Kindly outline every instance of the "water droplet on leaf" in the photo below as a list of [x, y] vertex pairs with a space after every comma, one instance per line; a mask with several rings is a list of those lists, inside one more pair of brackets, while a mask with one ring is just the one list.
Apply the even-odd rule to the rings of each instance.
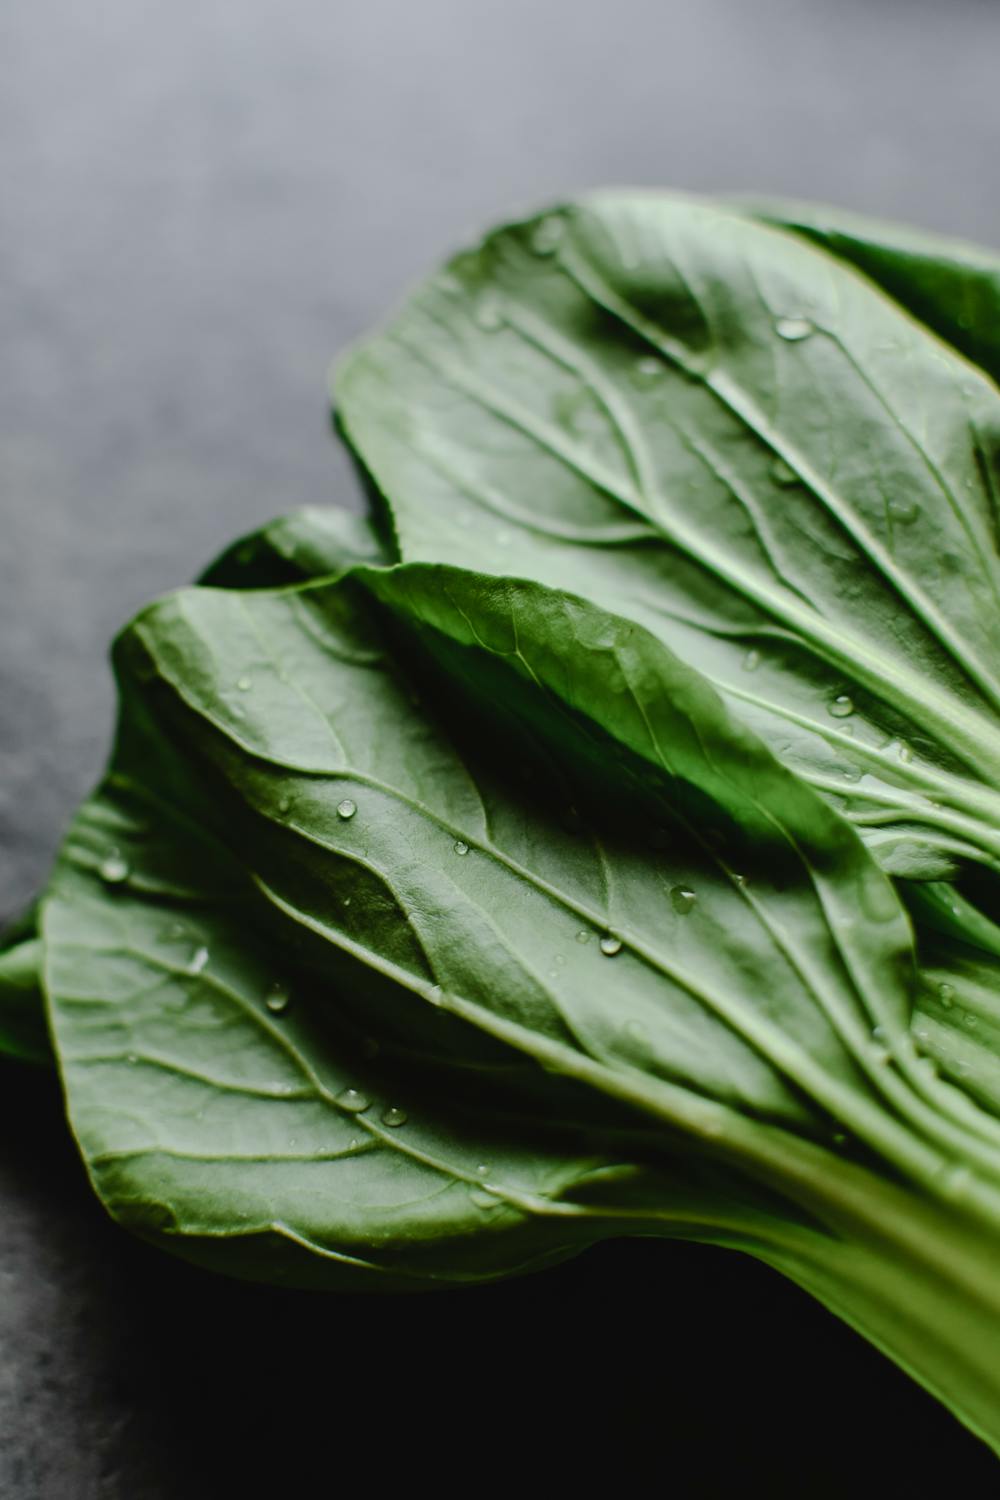
[[469, 854], [469, 846], [464, 840], [458, 840], [453, 844], [454, 852], [458, 855], [463, 856]]
[[670, 900], [674, 911], [681, 915], [685, 915], [691, 911], [696, 903], [697, 897], [694, 891], [684, 885], [675, 885], [670, 892]]
[[277, 980], [272, 984], [265, 997], [265, 1005], [268, 1011], [276, 1015], [281, 1014], [288, 1010], [291, 1002], [291, 996], [288, 986]]
[[742, 665], [744, 670], [749, 671], [755, 671], [759, 667], [761, 658], [760, 653], [757, 649], [751, 649], [745, 655]]
[[338, 816], [343, 820], [349, 820], [355, 816], [357, 809], [355, 802], [349, 798], [345, 798], [338, 803], [337, 810]]
[[828, 711], [834, 718], [845, 718], [854, 713], [854, 705], [852, 700], [847, 694], [840, 694], [828, 704]]
[[129, 864], [119, 853], [111, 853], [100, 864], [99, 872], [102, 880], [110, 884], [120, 884], [128, 879], [130, 872]]
[[395, 1106], [391, 1106], [384, 1111], [381, 1117], [382, 1121], [386, 1126], [394, 1128], [404, 1125], [407, 1121], [408, 1117], [405, 1111], [401, 1108]]
[[361, 1113], [370, 1107], [370, 1100], [360, 1091], [350, 1086], [337, 1095], [336, 1101], [340, 1108], [350, 1113]]
[[207, 947], [203, 946], [198, 946], [192, 956], [187, 967], [187, 973], [194, 975], [199, 974], [205, 967], [209, 958], [209, 951]]
[[237, 681], [237, 688], [242, 692], [247, 692], [251, 690], [252, 686], [252, 681], [251, 677], [247, 675], [242, 675]]
[[775, 324], [775, 330], [779, 337], [786, 341], [795, 342], [800, 341], [810, 336], [814, 331], [814, 326], [808, 319], [792, 316], [778, 318]]
[[643, 384], [660, 377], [665, 371], [664, 362], [659, 358], [651, 356], [639, 358], [634, 367], [636, 376]]
[[606, 956], [615, 956], [621, 951], [622, 945], [621, 939], [614, 934], [608, 933], [601, 938], [599, 947], [602, 953]]

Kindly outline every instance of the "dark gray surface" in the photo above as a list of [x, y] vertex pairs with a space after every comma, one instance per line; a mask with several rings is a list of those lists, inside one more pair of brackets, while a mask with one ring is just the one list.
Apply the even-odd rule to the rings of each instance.
[[[33, 0], [0, 11], [0, 521], [0, 916], [10, 913], [42, 877], [66, 815], [100, 769], [113, 707], [104, 653], [111, 633], [148, 597], [185, 580], [228, 539], [274, 513], [349, 493], [351, 477], [328, 432], [325, 367], [430, 265], [486, 221], [575, 188], [617, 182], [754, 190], [830, 200], [1000, 245], [1000, 197], [995, 193], [1000, 7], [985, 0], [505, 0], [198, 0]], [[471, 1442], [449, 1479], [465, 1487], [505, 1468], [528, 1430], [512, 1410], [553, 1412], [562, 1483], [594, 1446], [625, 1460], [624, 1477], [692, 1455], [710, 1477], [673, 1493], [726, 1495], [737, 1473], [769, 1495], [842, 1494], [866, 1438], [875, 1436], [898, 1490], [938, 1446], [969, 1476], [984, 1473], [982, 1452], [861, 1344], [762, 1272], [668, 1247], [624, 1246], [532, 1283], [441, 1303], [309, 1302], [227, 1285], [162, 1262], [103, 1223], [64, 1136], [55, 1096], [4, 1068], [0, 1174], [0, 1495], [6, 1500], [258, 1494], [263, 1474], [284, 1473], [276, 1493], [297, 1494], [300, 1451], [328, 1461], [328, 1478], [376, 1488], [389, 1460], [411, 1453], [416, 1470]], [[800, 1440], [817, 1448], [806, 1479], [787, 1466], [787, 1409]], [[655, 1390], [637, 1370], [629, 1331], [660, 1352]], [[383, 1411], [393, 1440], [360, 1434]]]

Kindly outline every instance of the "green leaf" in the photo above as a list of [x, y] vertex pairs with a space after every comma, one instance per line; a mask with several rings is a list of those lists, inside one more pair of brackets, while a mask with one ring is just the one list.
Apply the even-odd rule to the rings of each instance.
[[45, 1023], [41, 981], [42, 948], [38, 933], [36, 912], [33, 908], [5, 931], [0, 939], [0, 1052], [21, 1060], [48, 1065], [53, 1062], [52, 1051]]
[[354, 513], [337, 506], [307, 508], [276, 519], [256, 531], [235, 541], [203, 572], [200, 582], [216, 587], [242, 589], [281, 586], [327, 576], [338, 576], [355, 565], [388, 563], [395, 560], [391, 541], [374, 518]]
[[733, 204], [769, 224], [790, 230], [823, 247], [840, 260], [856, 267], [934, 332], [996, 379], [1000, 378], [1000, 256], [977, 245], [815, 204], [750, 199]]
[[[1000, 398], [991, 380], [854, 268], [807, 241], [717, 204], [649, 193], [600, 195], [540, 219], [499, 230], [419, 289], [399, 315], [343, 363], [336, 388], [340, 419], [392, 512], [402, 559], [444, 562], [574, 590], [643, 625], [701, 672], [779, 755], [852, 820], [887, 871], [916, 879], [942, 879], [970, 861], [996, 869], [1000, 858], [1000, 598], [996, 506]], [[942, 262], [941, 305], [963, 271], [955, 258]]]
[[914, 1371], [979, 1431], [996, 1441], [995, 1280], [988, 1274], [1000, 1205], [996, 1119], [920, 1063], [908, 1034], [916, 980], [909, 923], [892, 887], [844, 821], [773, 757], [706, 684], [646, 630], [573, 595], [444, 568], [402, 567], [284, 591], [186, 590], [146, 609], [115, 648], [124, 709], [112, 771], [73, 825], [44, 908], [47, 988], [71, 1119], [97, 1190], [117, 1218], [180, 1253], [238, 1273], [311, 1284], [412, 1286], [486, 1278], [547, 1263], [609, 1233], [679, 1234], [744, 1248], [794, 1277]]

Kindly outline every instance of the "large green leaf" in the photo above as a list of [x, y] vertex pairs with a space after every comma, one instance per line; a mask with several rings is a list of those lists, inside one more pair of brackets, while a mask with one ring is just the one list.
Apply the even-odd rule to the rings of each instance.
[[605, 195], [491, 235], [418, 290], [398, 316], [343, 363], [336, 388], [341, 421], [391, 508], [402, 558], [446, 562], [576, 590], [647, 627], [713, 683], [776, 751], [854, 821], [887, 870], [938, 879], [968, 860], [996, 868], [1000, 854], [1000, 597], [995, 508], [1000, 399], [992, 381], [856, 269], [804, 239], [719, 205], [649, 193]]
[[183, 1254], [241, 1273], [314, 1284], [411, 1286], [489, 1277], [546, 1263], [610, 1232], [682, 1234], [745, 1248], [793, 1276], [898, 1358], [987, 1436], [997, 1439], [993, 1342], [998, 1296], [989, 1268], [1000, 1205], [996, 1119], [915, 1053], [908, 1030], [916, 985], [909, 924], [892, 887], [845, 822], [772, 756], [696, 674], [643, 628], [572, 595], [444, 568], [404, 567], [283, 591], [187, 590], [149, 608], [115, 649], [124, 707], [112, 771], [73, 825], [44, 908], [45, 980], [72, 1122], [97, 1189], [117, 1218]]

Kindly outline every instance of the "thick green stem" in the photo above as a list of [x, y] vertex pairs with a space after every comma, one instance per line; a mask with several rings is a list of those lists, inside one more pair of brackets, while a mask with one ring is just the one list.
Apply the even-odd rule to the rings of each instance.
[[939, 1192], [926, 1192], [878, 1179], [864, 1169], [849, 1166], [838, 1182], [820, 1181], [795, 1196], [821, 1219], [828, 1232], [792, 1231], [798, 1244], [790, 1245], [787, 1234], [774, 1249], [751, 1247], [751, 1252], [793, 1279], [882, 1350], [954, 1412], [956, 1416], [1000, 1454], [1000, 1271], [995, 1224], [988, 1223], [964, 1199], [970, 1179], [959, 1166], [942, 1180]]

